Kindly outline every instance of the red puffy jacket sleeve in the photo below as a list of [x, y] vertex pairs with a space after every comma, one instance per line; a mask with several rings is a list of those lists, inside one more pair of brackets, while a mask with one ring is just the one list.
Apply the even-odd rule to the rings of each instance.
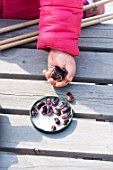
[[81, 25], [81, 20], [83, 13], [82, 9], [83, 5], [83, 0], [64, 0], [66, 1], [58, 0], [40, 0], [40, 16], [39, 35], [38, 43], [37, 47], [40, 49], [42, 49], [48, 51], [52, 48], [52, 49], [56, 49], [62, 51], [63, 51], [73, 56], [75, 56], [79, 55], [78, 43], [78, 39], [80, 35]]

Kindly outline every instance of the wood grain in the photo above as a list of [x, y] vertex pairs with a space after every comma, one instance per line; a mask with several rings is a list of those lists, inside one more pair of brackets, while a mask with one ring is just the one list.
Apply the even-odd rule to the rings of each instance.
[[[60, 133], [54, 135], [49, 134], [45, 134], [38, 131], [33, 127], [30, 121], [30, 117], [29, 116], [5, 115], [1, 114], [0, 117], [0, 121], [1, 127], [0, 132], [1, 136], [0, 141], [0, 150], [3, 151], [6, 147], [6, 151], [16, 152], [22, 154], [32, 154], [32, 153], [35, 149], [35, 154], [40, 155], [64, 157], [87, 158], [93, 158], [113, 160], [113, 156], [112, 151], [113, 147], [112, 142], [113, 144], [113, 138], [111, 134], [113, 133], [113, 128], [112, 123], [106, 122], [97, 122], [92, 120], [84, 119], [73, 119], [73, 120], [70, 126], [64, 131]], [[103, 131], [104, 133], [101, 132]], [[31, 153], [30, 152], [31, 149]]]
[[75, 170], [76, 167], [77, 169], [78, 170], [95, 170], [96, 168], [99, 170], [106, 170], [109, 166], [109, 170], [112, 170], [113, 164], [113, 162], [102, 161], [92, 160], [88, 161], [90, 160], [75, 159], [71, 158], [61, 158], [40, 156], [36, 157], [37, 156], [23, 155], [18, 155], [14, 154], [6, 153], [1, 152], [0, 157], [0, 169], [2, 170], [7, 169], [11, 170], [18, 169], [24, 169], [35, 170], [39, 169], [44, 170], [55, 170], [60, 169], [71, 170]]
[[[44, 81], [44, 77], [42, 73], [44, 69], [47, 69], [47, 59], [48, 53], [39, 50], [27, 49], [11, 49], [13, 50], [3, 51], [5, 52], [0, 52], [0, 77], [3, 78], [13, 78], [32, 79], [43, 79]], [[75, 77], [73, 81], [87, 82], [102, 83], [113, 83], [113, 69], [112, 65], [113, 61], [113, 54], [111, 53], [88, 52], [87, 52], [81, 52], [79, 57], [75, 57], [75, 58], [77, 65], [77, 71]]]
[[[88, 50], [95, 51], [95, 50], [100, 51], [105, 51], [106, 49], [113, 52], [113, 37], [112, 39], [113, 31], [113, 25], [111, 24], [97, 24], [99, 25], [92, 26], [85, 28], [82, 29], [81, 33], [81, 37], [79, 43], [80, 50]], [[31, 32], [37, 31], [38, 27], [36, 24], [35, 26], [31, 26], [27, 28], [22, 29], [15, 31], [9, 33], [3, 34], [0, 35], [0, 40], [6, 39], [15, 36]], [[1, 28], [18, 23], [21, 23], [26, 21], [19, 20], [9, 20], [5, 19], [7, 20], [0, 20], [0, 28]], [[36, 49], [36, 41], [35, 43], [30, 43], [22, 46], [20, 47], [32, 48]], [[86, 49], [86, 44], [88, 48]], [[85, 41], [84, 43], [82, 42]], [[83, 39], [84, 37], [84, 41]]]
[[[18, 48], [11, 49], [0, 53], [0, 169], [35, 169], [47, 170], [56, 169], [68, 169], [72, 170], [76, 169], [83, 170], [108, 169], [113, 170], [113, 139], [112, 135], [113, 131], [113, 85], [96, 85], [92, 83], [109, 83], [113, 84], [113, 42], [113, 25], [108, 25], [100, 24], [95, 26], [89, 27], [82, 29], [79, 43], [80, 51], [81, 49], [80, 57], [75, 57], [77, 64], [77, 72], [74, 78], [74, 82], [67, 86], [62, 88], [55, 88], [46, 81], [42, 73], [43, 69], [47, 68], [47, 53], [42, 51], [36, 50], [36, 42], [23, 45]], [[70, 126], [63, 132], [53, 135], [41, 133], [34, 128], [30, 120], [29, 111], [34, 102], [42, 97], [49, 95], [57, 95], [65, 98], [65, 94], [69, 91], [75, 96], [75, 102], [71, 104], [71, 105], [74, 110], [74, 117]], [[35, 31], [37, 31], [37, 25], [0, 35], [0, 40], [19, 35]], [[0, 20], [0, 28], [18, 23], [25, 22], [20, 20]], [[86, 83], [79, 83], [84, 82]]]
[[104, 117], [109, 116], [108, 119], [113, 120], [113, 86], [104, 86], [99, 85], [93, 86], [94, 85], [77, 84], [73, 84], [73, 83], [63, 88], [55, 88], [45, 81], [39, 81], [21, 80], [1, 79], [0, 88], [0, 103], [2, 112], [5, 112], [5, 109], [17, 110], [23, 112], [20, 110], [29, 110], [34, 102], [42, 97], [46, 96], [47, 95], [58, 95], [59, 97], [63, 97], [65, 98], [66, 93], [69, 91], [73, 94], [76, 100], [76, 102], [72, 103], [72, 106], [75, 112], [75, 117], [77, 114], [81, 117], [86, 117], [87, 119], [87, 116], [91, 118], [93, 114], [93, 116], [99, 119], [102, 118], [106, 118]]

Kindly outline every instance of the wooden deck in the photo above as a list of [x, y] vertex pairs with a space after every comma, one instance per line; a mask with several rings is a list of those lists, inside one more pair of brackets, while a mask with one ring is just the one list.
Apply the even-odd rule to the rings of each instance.
[[[36, 49], [36, 42], [31, 43], [0, 52], [0, 170], [8, 169], [9, 170], [17, 169], [52, 170], [58, 169], [75, 170], [92, 170], [99, 169], [104, 170], [106, 169], [113, 170], [113, 93], [113, 35], [113, 25], [100, 24], [95, 26], [89, 27], [82, 29], [79, 45], [81, 51], [80, 56], [75, 58], [77, 65], [77, 72], [73, 81], [70, 85], [62, 88], [56, 88], [50, 85], [45, 79], [42, 73], [42, 69], [47, 68], [47, 53]], [[29, 115], [29, 111], [33, 103], [38, 99], [47, 95], [56, 95], [64, 97], [69, 90], [72, 93], [76, 99], [76, 103], [71, 104], [75, 112], [73, 120], [70, 126], [65, 131], [55, 134], [45, 134], [38, 131], [31, 124]], [[8, 33], [2, 34], [0, 36], [0, 40], [37, 30], [37, 25]], [[0, 28], [24, 21], [10, 20], [0, 20]]]

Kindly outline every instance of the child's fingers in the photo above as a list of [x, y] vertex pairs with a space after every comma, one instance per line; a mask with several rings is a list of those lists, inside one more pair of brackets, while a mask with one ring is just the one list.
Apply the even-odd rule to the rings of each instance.
[[73, 65], [73, 67], [71, 66], [72, 67], [68, 66], [67, 65], [67, 69], [68, 73], [66, 77], [65, 78], [67, 82], [71, 82], [73, 79], [75, 75], [76, 70], [76, 66]]
[[45, 70], [43, 70], [43, 73], [46, 78], [51, 85], [55, 86], [56, 85], [56, 81], [52, 78], [51, 77], [51, 71]]
[[43, 74], [45, 74], [47, 71], [48, 70], [43, 70]]
[[46, 78], [47, 79], [51, 78], [51, 71], [45, 70], [43, 70], [43, 73]]
[[59, 87], [63, 87], [67, 85], [68, 85], [69, 81], [64, 80], [61, 82], [56, 82], [56, 85], [54, 86]]
[[66, 78], [66, 80], [68, 83], [72, 81], [74, 76], [75, 75], [67, 75]]
[[65, 80], [64, 80], [60, 82], [57, 81], [52, 78], [51, 77], [51, 70], [43, 70], [43, 73], [50, 84], [57, 87], [61, 87], [65, 86], [69, 84], [69, 82], [71, 82], [74, 76], [72, 72], [73, 71], [69, 71], [67, 76], [66, 76]]
[[75, 73], [76, 72], [68, 72], [67, 76], [65, 77], [65, 81], [69, 83], [70, 82], [73, 80]]
[[51, 85], [56, 86], [56, 82], [53, 78], [49, 78], [48, 81]]

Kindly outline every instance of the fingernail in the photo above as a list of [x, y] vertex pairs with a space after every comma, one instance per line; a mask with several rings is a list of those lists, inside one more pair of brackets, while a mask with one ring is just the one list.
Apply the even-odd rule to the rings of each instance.
[[47, 70], [43, 70], [43, 75], [46, 71], [47, 73]]

